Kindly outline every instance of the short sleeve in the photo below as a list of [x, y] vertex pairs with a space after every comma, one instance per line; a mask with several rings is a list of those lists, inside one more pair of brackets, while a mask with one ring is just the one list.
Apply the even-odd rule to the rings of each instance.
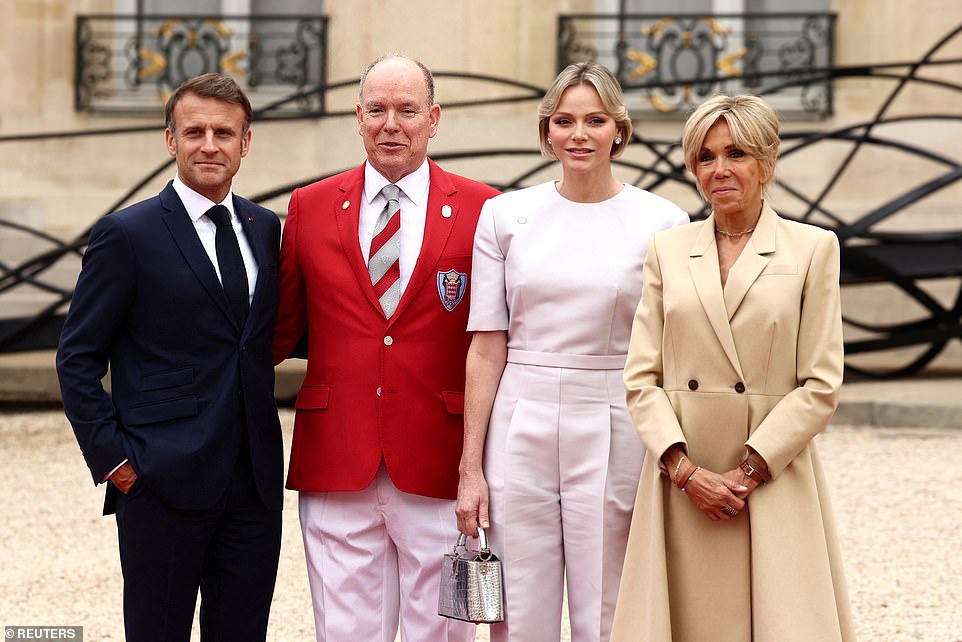
[[495, 220], [495, 207], [492, 200], [488, 200], [482, 208], [474, 242], [472, 266], [471, 302], [468, 331], [495, 331], [508, 329], [509, 317], [506, 295], [505, 274], [505, 256], [499, 242]]

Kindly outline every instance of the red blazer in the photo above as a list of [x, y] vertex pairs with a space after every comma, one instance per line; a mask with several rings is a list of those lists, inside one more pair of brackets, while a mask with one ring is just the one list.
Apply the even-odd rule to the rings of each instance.
[[279, 263], [280, 301], [273, 347], [275, 363], [285, 359], [309, 324], [308, 369], [295, 405], [296, 415], [287, 488], [304, 491], [360, 491], [372, 483], [382, 457], [397, 489], [416, 495], [455, 499], [463, 434], [465, 359], [470, 339], [467, 329], [473, 239], [482, 203], [499, 192], [491, 187], [444, 171], [430, 160], [430, 186], [423, 243], [416, 265], [392, 319], [386, 319], [378, 303], [357, 237], [364, 176], [363, 166], [294, 191], [290, 201]]

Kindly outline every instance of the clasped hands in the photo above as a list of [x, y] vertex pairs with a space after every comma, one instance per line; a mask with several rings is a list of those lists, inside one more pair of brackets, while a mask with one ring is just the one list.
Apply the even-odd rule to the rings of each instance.
[[685, 486], [685, 493], [701, 512], [713, 521], [733, 519], [745, 506], [747, 497], [760, 483], [746, 476], [739, 467], [733, 469], [720, 474], [701, 468], [690, 478]]
[[688, 459], [679, 443], [669, 449], [662, 458], [671, 481], [687, 495], [690, 501], [707, 517], [713, 521], [720, 521], [732, 519], [745, 507], [745, 501], [750, 494], [760, 484], [759, 480], [749, 477], [739, 466], [720, 474], [696, 465]]

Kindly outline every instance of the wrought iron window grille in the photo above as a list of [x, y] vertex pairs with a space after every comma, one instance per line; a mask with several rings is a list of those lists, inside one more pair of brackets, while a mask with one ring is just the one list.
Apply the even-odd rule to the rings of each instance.
[[[233, 76], [249, 95], [255, 108], [302, 90], [324, 84], [327, 36], [327, 18], [319, 15], [257, 15], [235, 16], [211, 15], [77, 15], [75, 36], [76, 63], [75, 78], [75, 106], [78, 111], [120, 113], [156, 113], [161, 110], [169, 94], [186, 79], [207, 72], [221, 72]], [[284, 105], [287, 112], [324, 113], [324, 94], [314, 92]]]
[[791, 117], [821, 118], [833, 114], [832, 84], [824, 71], [833, 65], [835, 17], [833, 13], [668, 14], [561, 14], [558, 24], [557, 62], [559, 70], [574, 62], [593, 60], [613, 70], [624, 88], [629, 109], [649, 116], [663, 114], [679, 119], [714, 92], [767, 94], [781, 114]]

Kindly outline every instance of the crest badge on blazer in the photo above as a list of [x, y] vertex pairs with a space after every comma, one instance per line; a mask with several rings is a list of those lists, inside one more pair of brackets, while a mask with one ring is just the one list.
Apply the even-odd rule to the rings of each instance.
[[454, 310], [462, 300], [465, 293], [468, 279], [467, 273], [459, 272], [453, 269], [446, 271], [439, 271], [437, 274], [437, 282], [438, 292], [442, 303], [446, 310], [450, 312]]

